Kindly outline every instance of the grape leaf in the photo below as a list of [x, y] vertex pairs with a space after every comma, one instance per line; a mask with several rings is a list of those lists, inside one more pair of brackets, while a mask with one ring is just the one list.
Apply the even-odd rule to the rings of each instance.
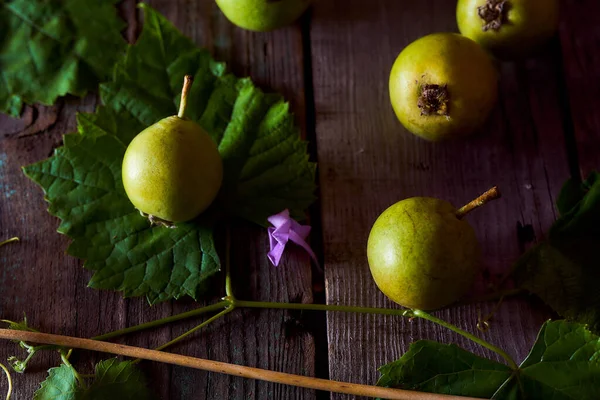
[[[204, 292], [209, 278], [220, 270], [220, 261], [213, 242], [212, 227], [222, 218], [235, 216], [263, 225], [267, 225], [267, 217], [288, 208], [293, 216], [299, 219], [314, 200], [315, 164], [308, 161], [305, 142], [301, 140], [288, 105], [278, 95], [262, 93], [249, 79], [239, 79], [225, 72], [225, 65], [214, 61], [207, 51], [197, 47], [162, 16], [148, 6], [143, 5], [145, 20], [142, 33], [136, 44], [129, 47], [125, 57], [116, 64], [113, 80], [99, 86], [103, 104], [95, 114], [78, 114], [78, 133], [64, 136], [64, 146], [56, 150], [53, 157], [24, 168], [24, 172], [44, 189], [50, 213], [62, 219], [58, 231], [73, 238], [67, 253], [85, 260], [84, 266], [95, 272], [89, 284], [93, 288], [119, 290], [126, 296], [146, 296], [150, 304], [188, 295], [196, 300]], [[192, 74], [195, 78], [188, 101], [187, 116], [197, 121], [216, 140], [224, 165], [224, 183], [212, 208], [196, 220], [178, 225], [175, 230], [152, 226], [134, 208], [126, 196], [121, 179], [121, 162], [127, 145], [138, 132], [162, 118], [176, 113], [184, 74]]]
[[550, 230], [548, 239], [538, 244], [527, 252], [517, 261], [513, 275], [517, 286], [537, 295], [562, 317], [589, 325], [590, 329], [596, 333], [600, 332], [600, 293], [597, 289], [600, 278], [600, 274], [595, 253], [600, 243], [600, 174], [594, 172], [583, 184], [570, 181], [565, 184], [556, 204], [561, 214]]
[[539, 332], [538, 337], [531, 351], [514, 376], [502, 385], [493, 398], [498, 399], [516, 400], [530, 398], [561, 400], [576, 399], [600, 399], [600, 340], [598, 336], [589, 331], [585, 325], [564, 321], [546, 322]]
[[115, 400], [145, 400], [153, 398], [142, 372], [129, 361], [120, 362], [116, 359], [103, 360], [97, 364], [93, 382], [87, 387], [82, 387], [76, 376], [75, 370], [70, 366], [64, 364], [59, 367], [50, 369], [48, 377], [34, 394], [34, 400], [104, 400], [108, 399]]
[[485, 358], [480, 357], [453, 344], [448, 345], [426, 340], [421, 340], [411, 344], [408, 352], [400, 359], [380, 368], [381, 376], [377, 384], [381, 386], [447, 394], [457, 394], [474, 397], [491, 398], [500, 385], [511, 377], [511, 369], [507, 366]]
[[539, 297], [561, 316], [570, 320], [589, 324], [591, 331], [600, 332], [600, 293], [597, 286], [600, 281], [600, 269], [591, 254], [598, 246], [598, 239], [590, 238], [581, 239], [565, 239], [560, 242], [552, 241], [546, 241], [537, 245], [527, 252], [518, 262], [514, 275], [516, 284]]
[[570, 237], [600, 236], [600, 227], [598, 223], [600, 220], [600, 173], [594, 172], [588, 176], [588, 178], [577, 187], [577, 183], [570, 180], [566, 183], [559, 195], [557, 203], [561, 216], [551, 228], [550, 235], [551, 239], [572, 238]]
[[81, 398], [87, 400], [104, 400], [108, 399], [115, 400], [143, 400], [153, 398], [152, 394], [147, 386], [146, 380], [141, 370], [134, 365], [131, 361], [119, 362], [116, 358], [100, 361], [96, 366], [95, 380], [85, 392]]
[[584, 325], [565, 321], [548, 321], [542, 326], [536, 341], [527, 357], [516, 371], [495, 361], [479, 357], [454, 345], [446, 345], [430, 341], [419, 341], [410, 346], [409, 351], [398, 360], [380, 368], [381, 375], [378, 386], [417, 390], [436, 393], [508, 400], [533, 399], [600, 399], [600, 338], [592, 333]]
[[42, 382], [40, 388], [34, 393], [33, 400], [76, 400], [81, 391], [74, 373], [74, 370], [68, 366], [63, 364], [60, 367], [50, 368], [48, 378]]
[[53, 104], [58, 97], [67, 94], [82, 96], [89, 90], [95, 89], [100, 81], [110, 77], [114, 64], [124, 51], [126, 44], [120, 33], [125, 26], [124, 21], [118, 18], [114, 4], [118, 0], [99, 0], [88, 2], [77, 0], [0, 0], [0, 112], [4, 112], [16, 117], [20, 115], [23, 103], [41, 103], [47, 105]]

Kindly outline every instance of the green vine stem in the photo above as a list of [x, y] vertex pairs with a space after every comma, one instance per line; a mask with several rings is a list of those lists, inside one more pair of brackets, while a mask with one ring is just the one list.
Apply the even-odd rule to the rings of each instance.
[[225, 309], [182, 335], [159, 347], [155, 350], [162, 350], [178, 342], [237, 308], [279, 309], [317, 311], [348, 312], [367, 314], [393, 315], [411, 318], [417, 317], [437, 324], [451, 330], [476, 343], [500, 355], [512, 369], [518, 369], [518, 365], [505, 351], [472, 334], [449, 323], [420, 310], [402, 309], [393, 309], [335, 305], [293, 303], [267, 302], [236, 300], [232, 295], [216, 304], [158, 320], [92, 338], [98, 340], [104, 340], [127, 333], [134, 332], [195, 316], [222, 308]]
[[437, 324], [451, 330], [476, 343], [496, 353], [502, 357], [513, 370], [517, 370], [519, 368], [515, 361], [506, 352], [484, 340], [477, 337], [472, 334], [457, 327], [449, 323], [420, 310], [412, 310], [415, 317], [421, 318]]
[[280, 309], [308, 310], [319, 311], [335, 311], [361, 313], [392, 315], [397, 315], [405, 317], [416, 317], [430, 321], [453, 331], [496, 353], [506, 360], [509, 366], [513, 369], [518, 369], [518, 365], [515, 362], [506, 352], [482, 339], [449, 323], [420, 310], [400, 309], [387, 309], [364, 307], [358, 307], [330, 305], [308, 304], [262, 302], [246, 301], [236, 300], [236, 306], [243, 308], [257, 308]]
[[83, 389], [87, 389], [87, 384], [86, 386], [85, 381], [83, 378], [77, 371], [69, 361], [64, 350], [61, 350], [60, 353], [62, 362], [71, 369], [75, 377]]
[[225, 288], [226, 296], [232, 299], [234, 299], [231, 275], [230, 255], [231, 253], [231, 239], [230, 226], [228, 223], [226, 230], [226, 241], [225, 264], [226, 271], [225, 276]]
[[199, 316], [208, 313], [224, 309], [232, 303], [228, 300], [224, 300], [217, 303], [186, 312], [149, 322], [122, 329], [94, 337], [91, 339], [103, 341], [115, 338], [127, 334], [161, 326], [173, 322]]
[[20, 240], [18, 237], [13, 237], [9, 239], [4, 241], [0, 242], [0, 247], [10, 243], [17, 242]]
[[393, 315], [408, 317], [413, 317], [411, 310], [405, 309], [393, 309], [366, 307], [315, 304], [290, 303], [270, 302], [246, 301], [238, 300], [232, 297], [227, 297], [218, 303], [153, 321], [96, 336], [91, 339], [95, 340], [104, 341], [127, 334], [142, 331], [147, 329], [154, 328], [173, 322], [196, 317], [209, 312], [216, 311], [229, 307], [242, 308], [284, 309], [293, 310], [328, 311], [337, 312], [350, 312], [366, 314]]
[[165, 349], [173, 345], [187, 337], [197, 331], [205, 327], [211, 323], [233, 311], [235, 306], [229, 307], [200, 324], [174, 339], [156, 348], [155, 350], [160, 351]]
[[0, 363], [0, 369], [2, 369], [3, 370], [8, 382], [8, 387], [7, 391], [6, 400], [10, 400], [12, 393], [13, 387], [12, 378], [10, 372], [6, 366], [4, 364]]
[[266, 302], [236, 300], [236, 306], [242, 308], [282, 309], [295, 310], [323, 311], [346, 312], [368, 314], [395, 315], [405, 317], [413, 317], [413, 312], [409, 309], [392, 309], [365, 307], [334, 305], [314, 304], [292, 303]]

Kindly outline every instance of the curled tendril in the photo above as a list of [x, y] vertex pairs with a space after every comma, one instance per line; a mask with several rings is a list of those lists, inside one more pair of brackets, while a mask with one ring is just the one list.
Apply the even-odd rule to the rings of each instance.
[[501, 296], [499, 300], [490, 312], [486, 316], [482, 317], [480, 308], [478, 311], [478, 318], [476, 326], [478, 330], [485, 333], [490, 329], [490, 324], [489, 322], [493, 317], [497, 311], [504, 300], [504, 296]]
[[8, 383], [8, 388], [6, 398], [6, 400], [10, 400], [12, 393], [13, 388], [12, 379], [10, 372], [6, 366], [4, 364], [0, 363], [0, 367], [3, 371], [6, 376]]
[[480, 308], [478, 311], [478, 315], [477, 322], [476, 326], [478, 330], [484, 333], [488, 331], [490, 327], [490, 325], [487, 318], [491, 315], [486, 316], [486, 318], [482, 318], [481, 312]]

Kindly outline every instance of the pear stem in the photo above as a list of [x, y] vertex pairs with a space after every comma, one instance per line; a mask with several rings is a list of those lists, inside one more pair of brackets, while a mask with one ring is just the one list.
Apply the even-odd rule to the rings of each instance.
[[482, 206], [490, 201], [500, 198], [501, 196], [499, 189], [495, 186], [484, 193], [480, 196], [475, 199], [457, 210], [456, 215], [457, 219], [462, 219], [466, 215], [473, 210]]
[[187, 104], [187, 98], [193, 82], [193, 79], [191, 75], [186, 75], [184, 78], [184, 83], [183, 85], [181, 97], [179, 110], [177, 116], [182, 119], [184, 118], [186, 108]]
[[18, 242], [20, 239], [18, 237], [14, 237], [7, 240], [0, 242], [0, 246], [1, 246], [14, 242]]

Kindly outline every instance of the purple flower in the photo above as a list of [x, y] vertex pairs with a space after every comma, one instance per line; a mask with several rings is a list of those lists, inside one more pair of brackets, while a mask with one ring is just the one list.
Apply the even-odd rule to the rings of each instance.
[[290, 217], [289, 209], [287, 209], [270, 217], [267, 220], [274, 226], [268, 228], [268, 232], [270, 241], [270, 250], [268, 254], [268, 258], [274, 266], [278, 266], [285, 249], [286, 244], [290, 241], [304, 248], [318, 266], [319, 264], [316, 256], [310, 247], [306, 240], [312, 228], [307, 225], [301, 225]]

